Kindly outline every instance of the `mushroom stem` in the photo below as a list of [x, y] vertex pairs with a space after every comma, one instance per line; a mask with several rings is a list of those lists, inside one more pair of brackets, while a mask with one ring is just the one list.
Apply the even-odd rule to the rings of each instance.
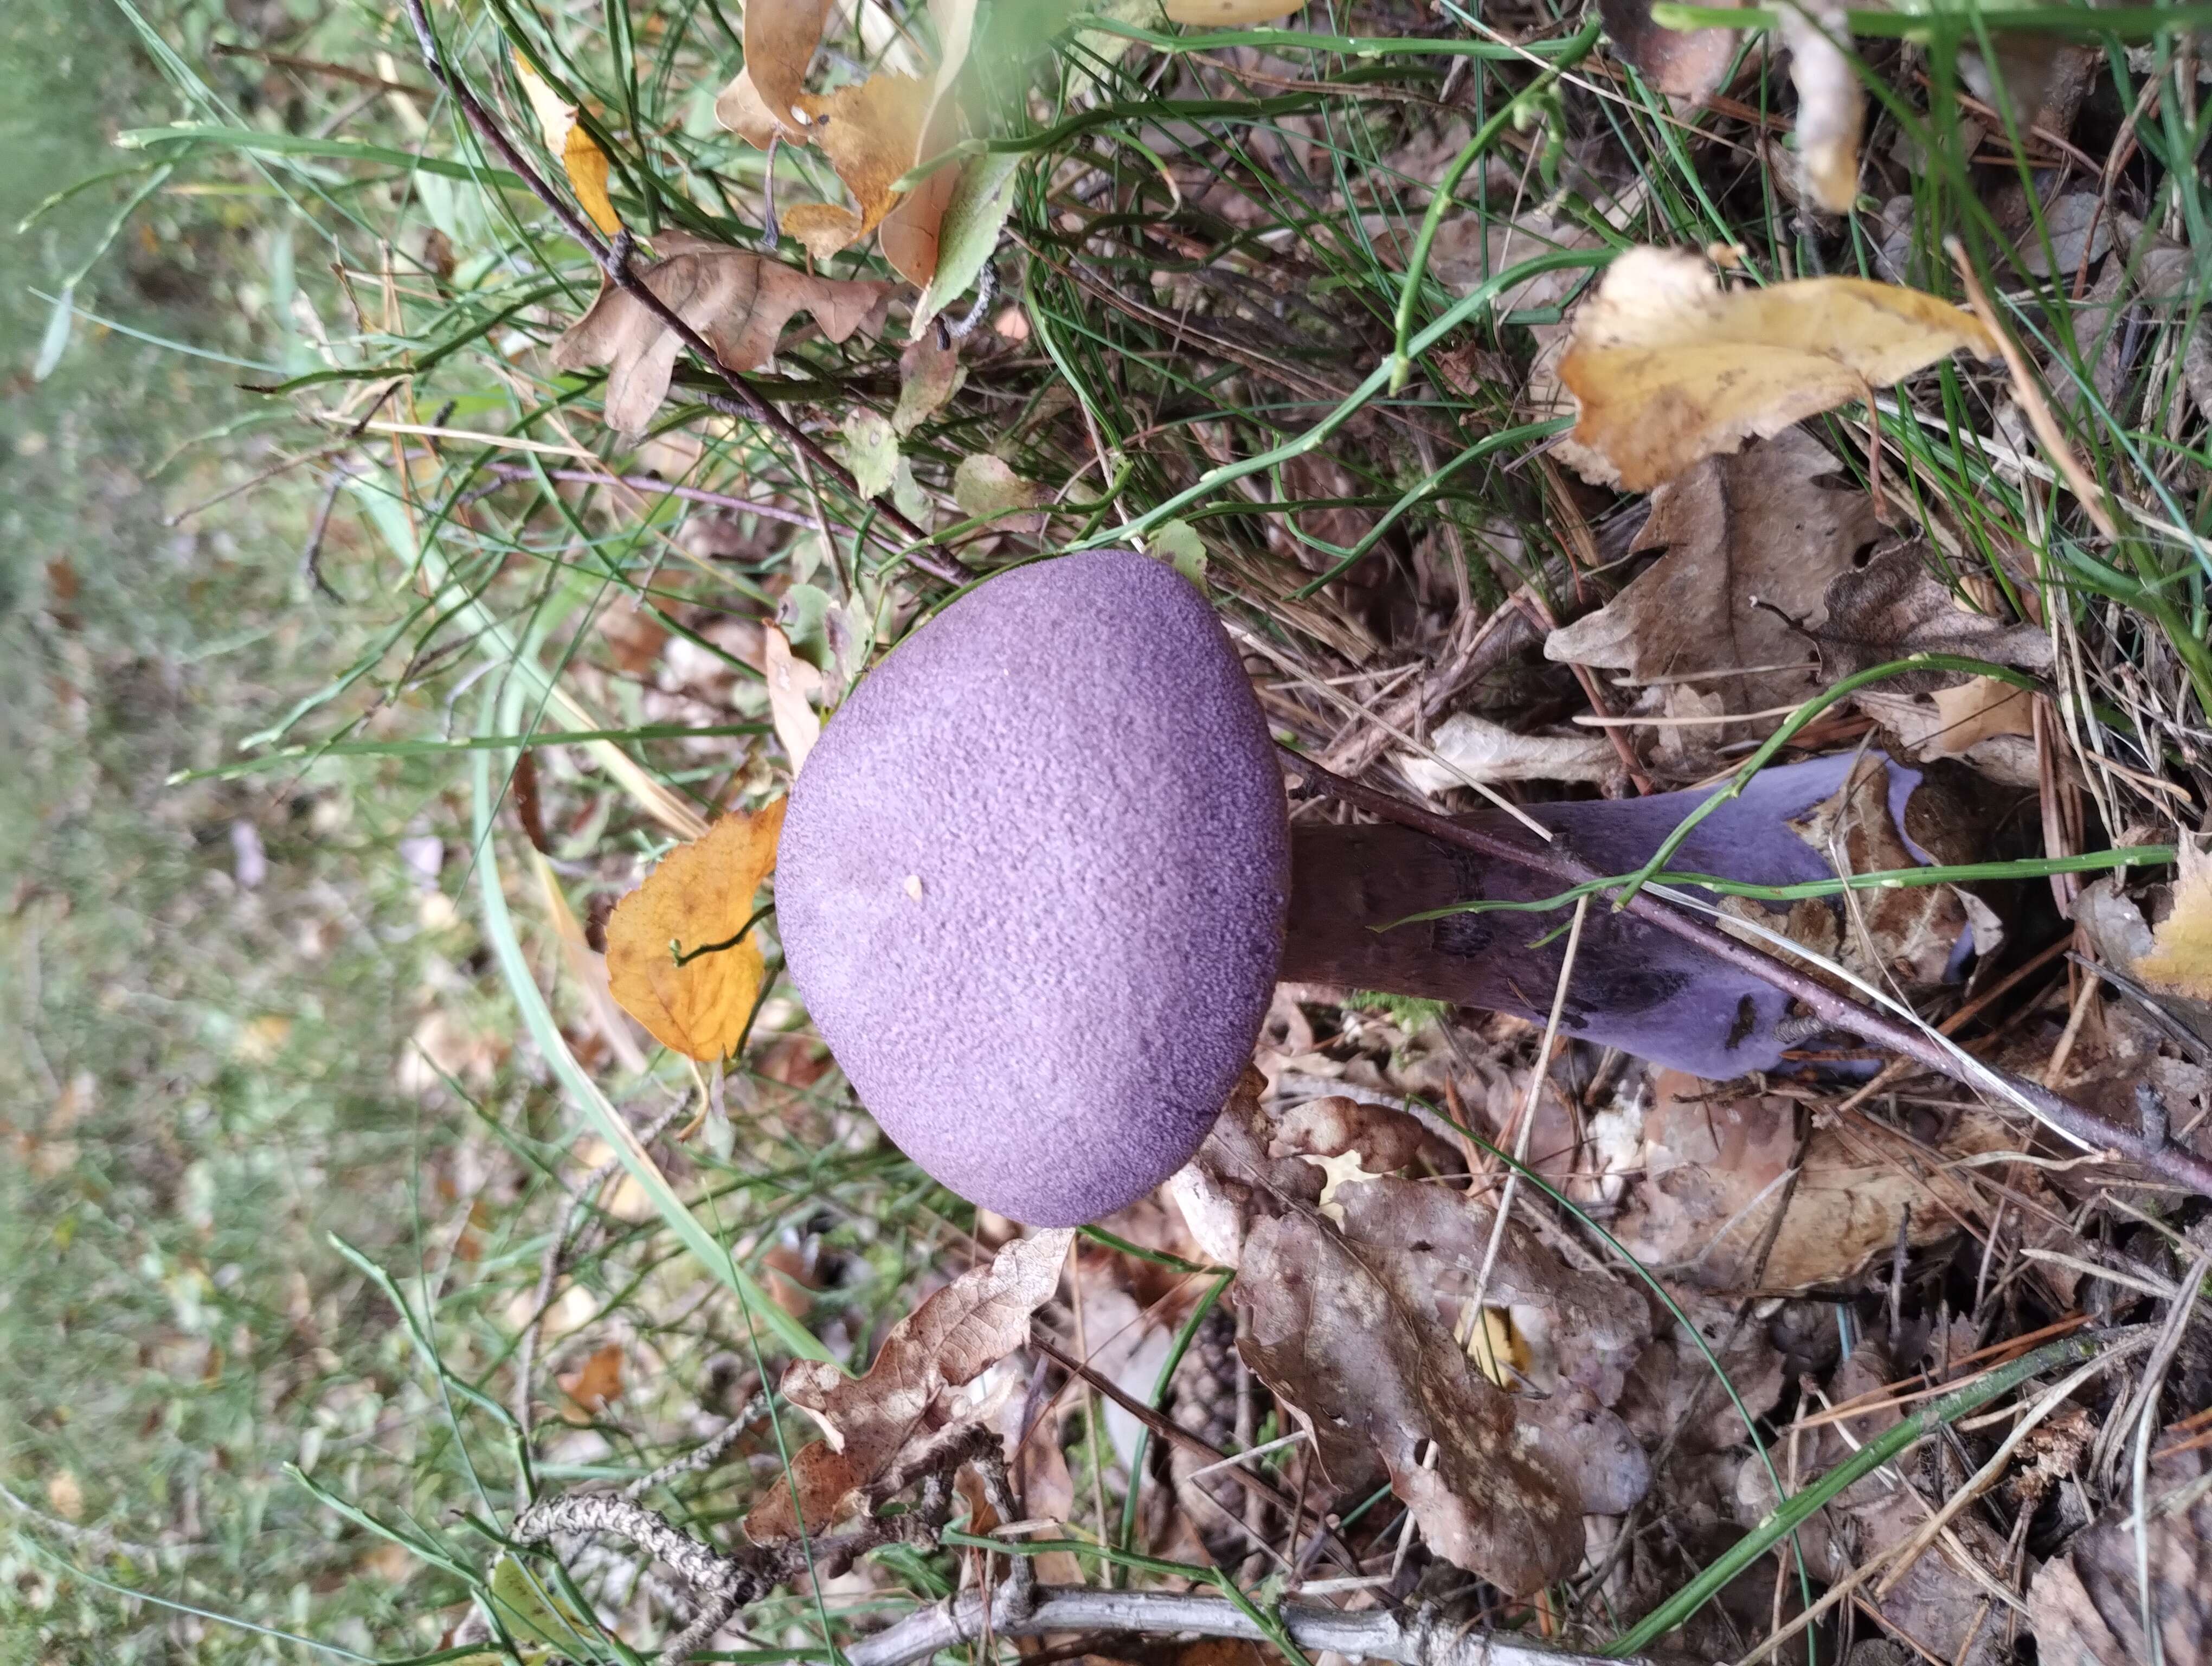
[[[1557, 894], [1565, 886], [1540, 868], [1492, 860], [1407, 825], [1301, 824], [1292, 827], [1292, 883], [1282, 977], [1434, 999], [1544, 1019], [1565, 957], [1556, 913], [1497, 909], [1398, 925], [1408, 916], [1468, 901], [1527, 902]], [[1565, 1032], [1702, 1076], [1723, 1078], [1778, 1065], [1786, 1044], [1776, 1028], [1787, 1014], [1789, 996], [1769, 982], [1632, 914], [1595, 908], [1589, 912], [1561, 1019]], [[1748, 883], [1778, 884], [1829, 877], [1826, 860], [1790, 825], [1834, 793], [1850, 761], [1833, 758], [1770, 770], [1699, 824], [1673, 865]], [[1510, 818], [1492, 811], [1458, 819], [1489, 837], [1554, 858], [1572, 857], [1595, 873], [1620, 873], [1638, 867], [1706, 793], [1692, 792], [1642, 799], [1554, 805], [1534, 812], [1554, 833], [1548, 848]], [[1891, 811], [1899, 818], [1918, 775], [1896, 768]]]

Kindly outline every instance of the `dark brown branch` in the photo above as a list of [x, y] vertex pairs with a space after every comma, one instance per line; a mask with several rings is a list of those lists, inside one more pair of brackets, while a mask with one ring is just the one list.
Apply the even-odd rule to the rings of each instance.
[[[598, 472], [580, 469], [547, 468], [544, 471], [546, 477], [557, 481], [596, 485], [619, 484], [636, 491], [658, 493], [730, 512], [756, 514], [763, 518], [811, 529], [816, 525], [811, 516], [781, 506], [742, 499], [704, 489], [667, 482], [651, 476]], [[537, 471], [527, 465], [487, 462], [479, 466], [507, 480], [535, 479]]]
[[[1661, 899], [1640, 891], [1627, 903], [1627, 912], [1792, 996], [1824, 1023], [1970, 1087], [1982, 1085], [1939, 1042], [1893, 1018], [1852, 1000], [1751, 945], [1731, 936]], [[1346, 779], [1287, 748], [1278, 748], [1285, 764], [1312, 788], [1362, 811], [1423, 832], [1431, 838], [1545, 875], [1565, 888], [1606, 877], [1559, 848], [1524, 845], [1491, 830], [1431, 812], [1395, 796]], [[2094, 1151], [2115, 1153], [2191, 1192], [2212, 1197], [2212, 1165], [2179, 1145], [2146, 1139], [2027, 1079], [1979, 1064], [1976, 1066], [2057, 1130]]]
[[[696, 358], [729, 389], [750, 419], [766, 427], [841, 484], [857, 501], [863, 498], [849, 472], [823, 447], [720, 362], [709, 344], [672, 308], [630, 267], [631, 237], [626, 228], [609, 243], [544, 181], [453, 68], [446, 64], [421, 0], [405, 0], [405, 8], [427, 69], [453, 97], [479, 137], [560, 222], [564, 230], [597, 260], [607, 282], [626, 292], [678, 337]], [[902, 550], [904, 560], [947, 584], [963, 584], [973, 575], [963, 563], [931, 543], [930, 535], [889, 504], [878, 508], [878, 518], [921, 547]]]

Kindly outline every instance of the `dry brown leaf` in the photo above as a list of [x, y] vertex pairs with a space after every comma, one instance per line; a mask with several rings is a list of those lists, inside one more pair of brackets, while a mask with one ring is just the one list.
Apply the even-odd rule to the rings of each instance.
[[810, 203], [793, 205], [781, 213], [781, 228], [805, 246], [814, 260], [825, 260], [858, 241], [866, 231], [861, 217], [838, 205], [824, 203]]
[[1056, 1290], [1073, 1233], [1058, 1228], [1006, 1243], [990, 1263], [963, 1273], [893, 1327], [865, 1377], [848, 1378], [834, 1364], [794, 1361], [781, 1379], [784, 1396], [814, 1416], [826, 1436], [801, 1449], [792, 1459], [790, 1485], [771, 1488], [745, 1519], [745, 1531], [758, 1544], [794, 1537], [802, 1515], [808, 1531], [818, 1531], [836, 1519], [858, 1491], [885, 1474], [909, 1448], [950, 1426], [988, 1413], [963, 1413], [954, 1393], [1027, 1341], [1032, 1315]]
[[[1984, 613], [1969, 611], [1930, 574], [1924, 550], [1912, 547], [1885, 551], [1862, 570], [1838, 575], [1825, 593], [1826, 623], [1807, 631], [1819, 649], [1826, 678], [1835, 681], [1887, 661], [1925, 652], [1976, 657], [2027, 670], [2048, 669], [2053, 659], [2050, 639], [2043, 630], [2030, 625], [2009, 625]], [[1881, 685], [1885, 690], [1903, 693], [1929, 692], [1954, 681], [1958, 674], [1941, 671], [1893, 677]]]
[[749, 70], [742, 70], [719, 93], [714, 109], [717, 121], [722, 127], [735, 132], [755, 148], [764, 150], [784, 131], [751, 78]]
[[[1731, 456], [1706, 459], [1653, 493], [1650, 516], [1632, 548], [1665, 552], [1605, 607], [1550, 635], [1543, 650], [1549, 660], [1623, 672], [1636, 681], [1759, 668], [1700, 683], [1723, 694], [1723, 709], [1751, 712], [1801, 702], [1819, 690], [1801, 626], [1822, 621], [1826, 587], [1884, 533], [1868, 493], [1828, 483], [1839, 467], [1827, 451], [1803, 431], [1792, 428]], [[1707, 733], [1717, 739], [1732, 732], [1718, 725]]]
[[574, 1371], [559, 1374], [556, 1379], [561, 1390], [581, 1413], [595, 1416], [623, 1393], [623, 1353], [619, 1345], [610, 1344], [596, 1349]]
[[[1672, 96], [1691, 101], [1701, 100], [1718, 88], [1740, 49], [1741, 37], [1735, 30], [1716, 28], [1682, 30], [1660, 27], [1650, 18], [1650, 0], [1599, 0], [1607, 33], [1618, 50], [1654, 88]], [[1741, 0], [1719, 0], [1721, 4], [1734, 5]]]
[[1734, 450], [1747, 438], [1771, 436], [1801, 420], [1856, 399], [1962, 348], [1996, 357], [1996, 345], [1974, 317], [1931, 294], [1852, 278], [1807, 279], [1723, 292], [1702, 256], [1642, 246], [1623, 253], [1607, 270], [1597, 294], [1579, 310], [1559, 372], [1577, 402], [1579, 416], [1565, 453], [1587, 477], [1636, 490], [1649, 489], [1712, 453]]
[[517, 50], [513, 60], [548, 151], [560, 159], [579, 204], [600, 230], [611, 237], [623, 225], [608, 195], [609, 159], [578, 121], [576, 107], [567, 105]]
[[753, 815], [725, 815], [701, 838], [671, 850], [641, 886], [618, 901], [605, 927], [611, 990], [617, 1002], [662, 1043], [699, 1061], [720, 1059], [740, 1038], [758, 994], [765, 962], [753, 937], [677, 964], [675, 945], [687, 952], [735, 938], [752, 915], [755, 894], [773, 867], [786, 803], [780, 799]]
[[[1735, 1293], [1781, 1293], [1849, 1281], [1876, 1259], [1893, 1255], [1906, 1207], [1913, 1245], [1929, 1244], [1955, 1231], [1972, 1199], [1943, 1161], [2012, 1147], [2013, 1138], [1993, 1116], [1971, 1110], [1956, 1121], [1940, 1155], [1933, 1157], [1878, 1122], [1860, 1119], [1810, 1131], [1793, 1191], [1785, 1180], [1798, 1148], [1797, 1104], [1783, 1096], [1740, 1093], [1678, 1072], [1654, 1073], [1654, 1102], [1644, 1116], [1644, 1177], [1609, 1229], [1630, 1253], [1669, 1279], [1697, 1289]], [[1786, 1189], [1790, 1201], [1764, 1269], [1753, 1285], [1756, 1253]]]
[[1860, 137], [1863, 121], [1864, 93], [1847, 52], [1850, 30], [1844, 6], [1833, 0], [1803, 0], [1783, 6], [1778, 13], [1779, 36], [1790, 52], [1790, 74], [1799, 100], [1795, 129], [1804, 198], [1832, 215], [1849, 212], [1856, 200]]
[[901, 198], [891, 184], [915, 164], [930, 93], [929, 84], [913, 76], [885, 72], [823, 95], [804, 94], [799, 103], [810, 119], [809, 133], [860, 206], [859, 229], [851, 241], [874, 230]]
[[[796, 313], [809, 312], [829, 340], [842, 343], [857, 331], [873, 334], [882, 325], [894, 286], [883, 282], [829, 280], [685, 233], [662, 233], [655, 240], [665, 257], [636, 270], [652, 292], [708, 342], [723, 366], [736, 372], [760, 369], [775, 355], [785, 326]], [[681, 343], [640, 301], [623, 289], [605, 285], [586, 313], [554, 344], [552, 362], [560, 370], [608, 366], [604, 417], [610, 427], [626, 434], [643, 431], [667, 393]]]
[[2154, 927], [2154, 948], [2135, 964], [2137, 976], [2194, 1000], [2212, 1002], [2212, 856], [2199, 848], [2192, 838], [2184, 837], [2179, 847], [2179, 875], [2169, 915]]
[[[2029, 1591], [2029, 1609], [2040, 1660], [2064, 1666], [2138, 1666], [2153, 1657], [2143, 1628], [2142, 1596], [2137, 1577], [2138, 1538], [2130, 1502], [2117, 1502], [2038, 1572]], [[2151, 1586], [2150, 1601], [2167, 1666], [2206, 1666], [2212, 1659], [2212, 1493], [2203, 1489], [2203, 1476], [2212, 1468], [2212, 1455], [2199, 1448], [2154, 1459], [2149, 1468], [2142, 1546]], [[2185, 1498], [2186, 1507], [2170, 1512], [2160, 1505]]]
[[[818, 47], [832, 0], [747, 0], [742, 23], [747, 92], [739, 96], [761, 110], [789, 136], [804, 139], [811, 136], [801, 112], [805, 76]], [[722, 100], [717, 100], [717, 116], [734, 128], [738, 125], [723, 117]], [[724, 90], [723, 99], [731, 99], [736, 92], [735, 83]]]
[[[1582, 1512], [1626, 1510], [1650, 1482], [1644, 1453], [1587, 1383], [1593, 1369], [1562, 1374], [1545, 1396], [1506, 1395], [1486, 1376], [1455, 1335], [1485, 1319], [1469, 1312], [1493, 1217], [1466, 1195], [1413, 1182], [1385, 1178], [1344, 1183], [1334, 1201], [1345, 1214], [1341, 1234], [1304, 1211], [1259, 1223], [1244, 1243], [1235, 1298], [1252, 1313], [1239, 1351], [1309, 1431], [1332, 1487], [1362, 1485], [1379, 1461], [1434, 1552], [1516, 1594], [1527, 1594], [1573, 1566], [1583, 1551]], [[1483, 1299], [1486, 1309], [1541, 1308], [1595, 1360], [1610, 1352], [1625, 1366], [1649, 1336], [1644, 1305], [1609, 1282], [1577, 1280], [1516, 1228], [1507, 1232]]]

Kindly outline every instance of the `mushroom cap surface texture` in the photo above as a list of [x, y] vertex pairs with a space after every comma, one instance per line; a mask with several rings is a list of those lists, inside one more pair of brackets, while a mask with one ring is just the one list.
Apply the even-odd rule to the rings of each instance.
[[1202, 595], [1168, 566], [1128, 550], [1097, 550], [1018, 569], [990, 579], [915, 632], [856, 688], [824, 730], [791, 793], [775, 879], [778, 927], [793, 976], [842, 1069], [886, 1134], [935, 1179], [968, 1200], [1032, 1225], [1075, 1225], [1102, 1218], [1145, 1195], [1191, 1157], [1249, 1058], [1275, 982], [1289, 890], [1286, 797], [1265, 722], [1237, 654]]

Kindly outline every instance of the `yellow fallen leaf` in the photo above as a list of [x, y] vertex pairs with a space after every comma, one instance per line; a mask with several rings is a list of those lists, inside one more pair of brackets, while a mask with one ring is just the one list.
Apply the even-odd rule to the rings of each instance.
[[1200, 27], [1236, 27], [1285, 16], [1302, 9], [1305, 0], [1165, 0], [1164, 9], [1168, 19], [1176, 23]]
[[1827, 277], [1724, 292], [1701, 256], [1644, 246], [1624, 252], [1607, 271], [1598, 291], [1578, 312], [1559, 374], [1578, 404], [1578, 422], [1560, 451], [1591, 480], [1643, 491], [1681, 473], [1705, 456], [1733, 451], [1748, 438], [1770, 436], [1808, 417], [1857, 399], [1962, 348], [1994, 359], [1997, 345], [1974, 317], [1932, 294], [1857, 279]]
[[2193, 839], [2185, 837], [2179, 845], [2179, 876], [2170, 914], [2154, 928], [2154, 950], [2135, 963], [2134, 973], [2145, 981], [2199, 1001], [2212, 1001], [2212, 854], [2199, 849]]
[[[606, 923], [607, 963], [611, 992], [616, 1000], [665, 1045], [702, 1061], [722, 1058], [738, 1041], [759, 993], [765, 962], [751, 936], [732, 944], [752, 915], [755, 893], [773, 867], [785, 806], [781, 799], [754, 815], [726, 815], [701, 838], [672, 850], [643, 884], [619, 901]], [[678, 952], [692, 956], [678, 965]]]
[[513, 60], [549, 153], [559, 156], [579, 204], [600, 230], [611, 236], [621, 229], [623, 223], [608, 195], [609, 161], [579, 121], [575, 107], [566, 104], [518, 51]]

